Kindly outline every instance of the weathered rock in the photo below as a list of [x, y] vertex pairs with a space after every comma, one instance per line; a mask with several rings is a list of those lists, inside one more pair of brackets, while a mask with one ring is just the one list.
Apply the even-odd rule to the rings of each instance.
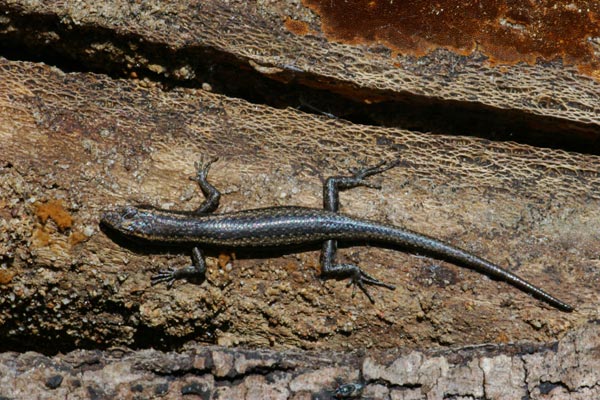
[[191, 345], [181, 352], [163, 352], [155, 350], [126, 351], [117, 349], [101, 351], [79, 350], [64, 355], [46, 356], [36, 353], [0, 353], [0, 395], [9, 398], [117, 398], [121, 399], [148, 398], [176, 399], [195, 394], [198, 398], [259, 399], [331, 399], [335, 388], [342, 384], [359, 383], [364, 385], [363, 398], [421, 399], [464, 398], [512, 399], [518, 398], [543, 399], [591, 399], [600, 397], [600, 326], [594, 322], [570, 333], [557, 343], [547, 346], [518, 344], [457, 347], [444, 350], [411, 351], [405, 352], [372, 350], [337, 353], [328, 351], [308, 352], [240, 349]]

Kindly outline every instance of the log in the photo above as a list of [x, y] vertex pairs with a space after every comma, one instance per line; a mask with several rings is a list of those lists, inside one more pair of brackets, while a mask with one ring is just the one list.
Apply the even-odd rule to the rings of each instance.
[[[463, 55], [443, 48], [419, 57], [394, 53], [382, 45], [348, 44], [327, 38], [318, 16], [307, 8], [242, 2], [157, 3], [153, 6], [114, 1], [106, 4], [10, 1], [0, 3], [0, 35], [11, 59], [0, 58], [0, 348], [7, 359], [35, 363], [28, 350], [49, 354], [89, 351], [108, 363], [112, 346], [170, 351], [196, 341], [198, 352], [227, 351], [219, 347], [202, 350], [204, 344], [229, 347], [233, 358], [245, 355], [237, 346], [263, 351], [267, 347], [285, 361], [288, 348], [300, 355], [322, 354], [325, 366], [352, 359], [352, 351], [375, 352], [371, 359], [380, 364], [398, 349], [423, 361], [438, 360], [440, 352], [489, 344], [501, 362], [522, 371], [522, 361], [511, 358], [530, 343], [545, 354], [536, 365], [545, 365], [548, 347], [588, 328], [599, 315], [597, 244], [600, 230], [600, 158], [595, 147], [600, 129], [597, 81], [576, 68], [554, 63], [492, 65], [474, 54]], [[349, 168], [386, 159], [400, 159], [401, 166], [373, 179], [382, 189], [357, 188], [342, 195], [342, 212], [401, 226], [436, 237], [502, 265], [577, 307], [573, 314], [561, 313], [503, 283], [447, 263], [387, 249], [356, 247], [341, 249], [341, 259], [353, 261], [380, 279], [398, 286], [395, 291], [374, 290], [375, 306], [340, 282], [319, 280], [318, 251], [310, 248], [280, 253], [209, 252], [207, 281], [200, 285], [178, 281], [173, 289], [150, 285], [150, 276], [159, 269], [190, 264], [188, 251], [121, 246], [98, 228], [100, 213], [116, 205], [142, 203], [164, 208], [193, 210], [201, 201], [200, 192], [188, 178], [201, 154], [221, 157], [209, 177], [223, 193], [221, 212], [276, 205], [320, 206], [322, 180]], [[343, 380], [351, 381], [362, 375], [371, 385], [386, 379], [385, 390], [399, 385], [432, 397], [439, 389], [412, 378], [401, 384], [383, 373], [367, 375], [363, 358]], [[525, 377], [530, 393], [592, 393], [598, 385], [561, 383], [565, 378], [531, 380], [521, 373], [512, 388]], [[480, 393], [480, 382], [463, 391], [472, 369], [456, 368], [447, 381], [462, 389], [443, 393]], [[494, 140], [493, 133], [514, 130], [520, 142]], [[476, 117], [472, 132], [462, 119]], [[131, 356], [152, 356], [146, 349]], [[437, 118], [428, 118], [432, 110], [441, 110]], [[598, 347], [597, 333], [588, 339]], [[334, 373], [321, 381], [331, 384]]]
[[192, 398], [263, 399], [331, 399], [342, 385], [363, 385], [362, 399], [439, 399], [443, 398], [532, 399], [596, 399], [600, 394], [598, 375], [600, 360], [597, 356], [600, 328], [597, 323], [591, 323], [570, 333], [552, 346], [529, 344], [492, 344], [444, 349], [392, 351], [357, 350], [348, 352], [226, 348], [193, 344], [178, 352], [165, 352], [152, 349], [132, 350], [124, 348], [101, 350], [79, 350], [53, 356], [30, 352], [21, 353], [11, 352], [0, 354], [0, 395], [13, 398], [156, 398], [167, 399]]
[[[398, 129], [362, 126], [249, 103], [200, 90], [144, 88], [135, 82], [86, 73], [65, 73], [43, 65], [3, 60], [0, 68], [3, 85], [0, 153], [2, 157], [5, 284], [3, 328], [7, 342], [44, 344], [39, 338], [51, 339], [60, 350], [82, 345], [160, 345], [164, 340], [180, 343], [193, 338], [235, 344], [341, 348], [452, 345], [486, 342], [549, 341], [596, 315], [598, 294], [594, 264], [599, 226], [598, 157], [464, 137], [428, 136]], [[150, 204], [156, 207], [193, 210], [201, 200], [198, 188], [187, 178], [193, 175], [193, 164], [201, 154], [222, 157], [209, 177], [224, 192], [222, 211], [277, 205], [321, 206], [321, 180], [363, 162], [399, 158], [403, 165], [374, 180], [383, 184], [381, 191], [361, 187], [343, 195], [343, 210], [349, 214], [387, 222], [430, 234], [503, 265], [576, 306], [576, 314], [561, 313], [503, 283], [449, 264], [385, 249], [356, 247], [343, 251], [343, 255], [381, 279], [399, 286], [395, 292], [377, 290], [374, 307], [361, 295], [353, 298], [343, 282], [318, 282], [318, 254], [315, 250], [280, 255], [217, 253], [209, 257], [208, 282], [200, 286], [181, 282], [172, 290], [150, 286], [149, 276], [158, 269], [189, 264], [189, 253], [123, 247], [102, 233], [97, 225], [102, 211], [124, 204]]]

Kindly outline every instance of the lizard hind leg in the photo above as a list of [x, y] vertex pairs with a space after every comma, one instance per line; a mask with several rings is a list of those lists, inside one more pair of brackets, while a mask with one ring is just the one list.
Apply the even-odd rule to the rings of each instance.
[[209, 171], [212, 164], [218, 160], [218, 157], [209, 158], [202, 156], [199, 161], [195, 163], [196, 172], [196, 176], [189, 178], [192, 180], [196, 181], [205, 197], [205, 199], [201, 205], [197, 209], [192, 212], [195, 214], [204, 214], [213, 212], [218, 208], [221, 194], [213, 185], [208, 182], [207, 177]]
[[354, 298], [357, 287], [365, 294], [371, 303], [376, 303], [367, 289], [366, 285], [370, 285], [384, 287], [391, 290], [395, 290], [395, 286], [381, 281], [368, 274], [355, 264], [337, 264], [334, 262], [337, 249], [337, 242], [334, 240], [327, 240], [323, 245], [321, 255], [321, 277], [324, 279], [350, 279], [347, 286], [353, 286], [353, 291], [352, 295]]
[[327, 178], [323, 190], [323, 201], [324, 209], [329, 211], [338, 212], [339, 208], [339, 192], [348, 189], [360, 186], [364, 186], [372, 188], [380, 189], [382, 186], [366, 181], [367, 177], [381, 173], [395, 167], [399, 164], [399, 160], [388, 161], [384, 160], [374, 166], [361, 168], [353, 168], [348, 171], [352, 174], [348, 176], [335, 176]]
[[[333, 240], [328, 240], [323, 243], [321, 255], [321, 277], [324, 279], [350, 279], [348, 286], [353, 285], [353, 297], [357, 287], [364, 293], [373, 304], [374, 300], [367, 289], [366, 285], [371, 285], [383, 287], [394, 290], [395, 286], [383, 282], [369, 275], [356, 265], [352, 264], [335, 264], [335, 257], [337, 250], [337, 241]], [[365, 180], [367, 177], [381, 173], [398, 165], [398, 160], [390, 161], [385, 160], [373, 166], [362, 168], [350, 169], [350, 176], [334, 176], [327, 179], [323, 188], [323, 201], [324, 209], [330, 211], [339, 212], [339, 193], [340, 191], [360, 186], [365, 186], [373, 188], [379, 188], [381, 187]]]

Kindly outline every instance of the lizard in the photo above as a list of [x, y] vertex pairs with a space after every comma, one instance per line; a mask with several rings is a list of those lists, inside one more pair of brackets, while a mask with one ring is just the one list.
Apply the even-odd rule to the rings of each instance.
[[344, 215], [339, 212], [339, 192], [360, 186], [381, 188], [365, 179], [371, 176], [382, 173], [398, 165], [398, 160], [381, 162], [369, 167], [350, 169], [350, 175], [333, 176], [326, 179], [323, 188], [323, 209], [294, 206], [276, 206], [224, 213], [213, 213], [219, 206], [221, 194], [207, 179], [210, 167], [218, 158], [212, 158], [196, 163], [197, 174], [192, 179], [196, 181], [205, 197], [203, 203], [194, 211], [163, 210], [149, 207], [127, 205], [105, 212], [101, 218], [101, 225], [129, 239], [161, 244], [190, 246], [192, 251], [192, 265], [183, 268], [162, 270], [151, 278], [152, 285], [165, 282], [170, 288], [177, 279], [204, 279], [206, 270], [203, 247], [211, 247], [232, 249], [239, 248], [274, 247], [296, 245], [321, 244], [321, 279], [349, 279], [355, 293], [357, 286], [373, 304], [375, 302], [366, 285], [382, 287], [393, 290], [395, 286], [381, 281], [354, 264], [336, 262], [336, 254], [339, 241], [352, 243], [365, 242], [383, 247], [388, 246], [400, 247], [414, 253], [422, 253], [471, 269], [507, 283], [565, 312], [573, 311], [573, 307], [513, 273], [489, 261], [430, 236], [392, 225]]

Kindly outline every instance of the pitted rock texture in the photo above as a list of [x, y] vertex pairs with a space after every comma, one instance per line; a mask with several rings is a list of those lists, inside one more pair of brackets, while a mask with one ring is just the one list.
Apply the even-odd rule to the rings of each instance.
[[[0, 330], [5, 348], [55, 351], [123, 345], [172, 349], [190, 340], [221, 344], [335, 349], [445, 346], [487, 342], [551, 341], [599, 315], [597, 246], [600, 229], [600, 157], [464, 137], [426, 135], [397, 129], [363, 126], [289, 110], [277, 110], [197, 89], [167, 90], [90, 73], [67, 73], [39, 64], [0, 60], [0, 234], [2, 238]], [[341, 250], [340, 259], [355, 262], [374, 276], [398, 286], [397, 291], [375, 291], [375, 306], [340, 282], [318, 280], [318, 252], [310, 248], [282, 254], [208, 253], [208, 280], [201, 285], [178, 282], [173, 289], [150, 285], [150, 276], [159, 269], [188, 265], [188, 249], [135, 248], [111, 240], [97, 226], [102, 211], [120, 204], [145, 204], [174, 209], [194, 209], [202, 200], [197, 187], [188, 179], [200, 154], [221, 157], [208, 178], [224, 192], [221, 211], [278, 205], [321, 206], [322, 179], [362, 164], [399, 157], [402, 165], [374, 179], [383, 189], [358, 188], [342, 194], [342, 212], [410, 228], [439, 238], [491, 260], [519, 274], [576, 307], [575, 314], [561, 313], [503, 283], [453, 265], [386, 249], [355, 247]]]
[[123, 349], [99, 351], [78, 351], [50, 357], [35, 353], [5, 353], [0, 355], [0, 396], [7, 398], [35, 398], [39, 399], [72, 398], [88, 399], [101, 398], [115, 398], [124, 399], [151, 398], [170, 399], [189, 398], [264, 399], [332, 399], [336, 388], [343, 384], [358, 383], [364, 385], [362, 396], [366, 399], [427, 399], [460, 398], [513, 399], [528, 398], [534, 400], [554, 399], [579, 400], [598, 398], [600, 394], [600, 359], [597, 355], [600, 344], [600, 327], [592, 323], [570, 333], [552, 347], [537, 345], [491, 345], [471, 346], [440, 351], [418, 350], [407, 352], [362, 350], [340, 353], [326, 351], [312, 352], [257, 350], [190, 345], [184, 351], [167, 353], [151, 349], [134, 351]]

